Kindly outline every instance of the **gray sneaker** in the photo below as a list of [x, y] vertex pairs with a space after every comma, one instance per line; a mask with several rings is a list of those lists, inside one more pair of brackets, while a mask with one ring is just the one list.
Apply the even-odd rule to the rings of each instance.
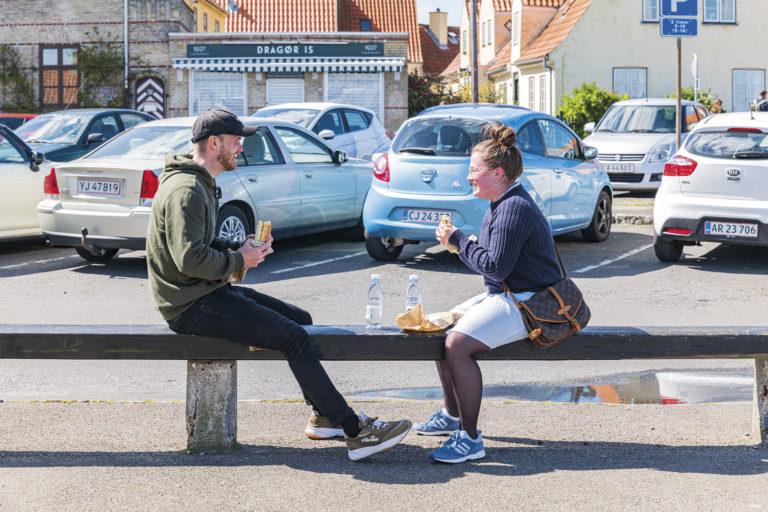
[[379, 452], [385, 451], [391, 448], [404, 438], [410, 429], [412, 424], [410, 420], [403, 420], [392, 422], [382, 422], [377, 420], [377, 418], [369, 418], [362, 411], [359, 415], [360, 421], [359, 425], [361, 429], [360, 433], [354, 438], [346, 437], [349, 458], [353, 461], [357, 461]]

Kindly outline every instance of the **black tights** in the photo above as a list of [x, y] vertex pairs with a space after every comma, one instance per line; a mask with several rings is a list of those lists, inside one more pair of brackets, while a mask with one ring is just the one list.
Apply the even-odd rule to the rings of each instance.
[[444, 394], [444, 405], [449, 414], [460, 417], [462, 429], [468, 433], [473, 439], [477, 437], [477, 425], [482, 396], [482, 375], [478, 364], [474, 358], [474, 354], [490, 350], [488, 346], [476, 339], [465, 334], [454, 331], [449, 333], [446, 340], [445, 353], [445, 360], [436, 363]]

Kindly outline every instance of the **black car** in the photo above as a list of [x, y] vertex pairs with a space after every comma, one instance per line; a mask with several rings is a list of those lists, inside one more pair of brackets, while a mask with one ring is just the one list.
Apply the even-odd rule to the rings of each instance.
[[39, 115], [16, 129], [17, 134], [33, 149], [44, 154], [49, 161], [64, 162], [73, 160], [88, 153], [116, 135], [134, 126], [155, 119], [151, 116], [139, 111], [124, 109], [72, 109], [63, 111], [57, 111]]

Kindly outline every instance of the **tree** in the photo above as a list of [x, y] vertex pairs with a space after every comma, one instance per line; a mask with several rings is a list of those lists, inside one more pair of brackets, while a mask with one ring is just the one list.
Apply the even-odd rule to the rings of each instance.
[[[709, 111], [717, 98], [712, 92], [710, 88], [704, 87], [698, 94], [697, 101], [706, 107]], [[681, 99], [694, 101], [695, 92], [693, 87], [681, 88]], [[676, 98], [675, 91], [666, 95], [667, 98]]]
[[611, 105], [617, 101], [628, 99], [628, 95], [621, 95], [615, 92], [599, 88], [594, 81], [589, 83], [584, 82], [576, 88], [569, 94], [564, 94], [562, 98], [562, 106], [559, 111], [564, 121], [582, 138], [586, 135], [583, 129], [585, 122], [598, 122]]
[[[30, 79], [22, 70], [18, 53], [13, 47], [3, 44], [0, 48], [0, 109], [5, 112], [33, 112], [37, 111], [36, 99]], [[31, 72], [36, 71], [32, 67]]]

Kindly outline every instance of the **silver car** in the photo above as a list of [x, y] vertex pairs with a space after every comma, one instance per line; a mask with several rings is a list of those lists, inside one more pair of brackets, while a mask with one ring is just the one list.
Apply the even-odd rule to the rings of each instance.
[[[657, 189], [661, 183], [665, 163], [675, 151], [676, 130], [675, 126], [676, 100], [665, 98], [644, 98], [615, 102], [604, 115], [596, 126], [592, 123], [587, 123], [584, 127], [585, 131], [593, 133], [584, 139], [584, 143], [599, 150], [597, 158], [608, 173], [614, 190], [652, 191]], [[682, 100], [683, 118], [681, 129], [684, 138], [694, 125], [708, 116], [707, 109], [699, 103]]]
[[[222, 191], [216, 230], [218, 236], [243, 241], [259, 220], [271, 220], [275, 239], [316, 232], [352, 227], [362, 240], [362, 207], [372, 179], [372, 162], [348, 158], [344, 152], [333, 149], [315, 134], [292, 123], [245, 117], [244, 124], [260, 126], [255, 134], [243, 139], [243, 152], [238, 157], [238, 170], [220, 174], [215, 181]], [[192, 152], [191, 129], [195, 117], [149, 121], [118, 136], [83, 158], [56, 166], [45, 179], [45, 198], [37, 207], [42, 232], [52, 245], [71, 246], [84, 258], [91, 261], [106, 261], [115, 255], [120, 248], [144, 250], [149, 214], [166, 153], [187, 154]]]
[[375, 150], [383, 144], [390, 141], [390, 135], [373, 111], [359, 106], [331, 103], [306, 103], [288, 103], [262, 108], [251, 115], [255, 117], [277, 119], [298, 124], [312, 131], [330, 143], [335, 148], [346, 152], [350, 156], [370, 160]]

